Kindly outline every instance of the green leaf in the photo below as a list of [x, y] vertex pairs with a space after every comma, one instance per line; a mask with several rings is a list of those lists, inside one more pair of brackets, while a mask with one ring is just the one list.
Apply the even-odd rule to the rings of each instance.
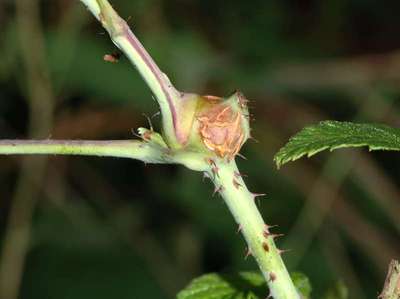
[[310, 282], [308, 278], [305, 274], [298, 272], [294, 272], [290, 274], [294, 284], [296, 287], [298, 291], [302, 296], [302, 298], [306, 299], [310, 298], [312, 287]]
[[348, 122], [328, 121], [324, 121], [316, 125], [307, 127], [291, 138], [287, 144], [278, 152], [274, 158], [278, 168], [288, 162], [296, 160], [306, 155], [310, 157], [326, 149], [332, 151], [339, 148], [350, 147], [356, 147], [367, 146], [370, 151], [375, 150], [400, 150], [400, 129], [390, 127], [385, 125], [375, 124], [359, 124]]
[[215, 273], [204, 275], [193, 280], [185, 289], [178, 293], [177, 299], [259, 299], [267, 297], [267, 288], [263, 276], [257, 273], [249, 272], [243, 272], [236, 274], [217, 274]]

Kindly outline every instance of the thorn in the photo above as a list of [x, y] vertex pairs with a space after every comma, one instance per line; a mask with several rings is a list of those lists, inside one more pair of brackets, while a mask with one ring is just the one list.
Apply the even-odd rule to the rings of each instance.
[[216, 167], [216, 164], [214, 160], [210, 158], [207, 158], [206, 161], [209, 165]]
[[282, 237], [285, 235], [283, 234], [270, 234], [270, 237], [273, 239], [277, 238]]
[[214, 197], [216, 193], [221, 193], [223, 189], [223, 186], [222, 185], [218, 187], [216, 185], [214, 191], [212, 195]]
[[269, 252], [269, 244], [268, 246], [267, 242], [263, 242], [262, 244], [262, 248], [263, 246], [264, 251]]
[[161, 115], [161, 111], [159, 111], [155, 113], [151, 116], [151, 120], [152, 119]]
[[287, 252], [291, 251], [291, 249], [281, 250], [282, 249], [277, 249], [279, 255], [281, 255]]
[[270, 229], [279, 226], [277, 225], [270, 226], [266, 224], [265, 225], [265, 229], [264, 227], [263, 236], [266, 238], [274, 236], [272, 235], [276, 235], [276, 237], [280, 236], [276, 234], [271, 234], [270, 231]]
[[259, 143], [259, 140], [258, 140], [252, 136], [251, 136], [247, 139], [254, 141], [255, 143]]
[[216, 167], [212, 167], [211, 169], [215, 177], [219, 177], [219, 168], [215, 166]]
[[250, 249], [251, 248], [247, 248], [245, 256], [245, 260], [247, 260], [248, 257], [252, 255], [252, 253]]
[[203, 172], [203, 176], [202, 181], [204, 182], [205, 179], [210, 179], [210, 174], [209, 176], [208, 172]]
[[262, 197], [267, 195], [264, 193], [251, 193], [255, 200], [257, 197]]
[[207, 161], [206, 162], [211, 166], [211, 169], [215, 177], [219, 177], [218, 171], [219, 173], [219, 169], [216, 165], [215, 161], [213, 159], [209, 158], [205, 160]]
[[240, 178], [247, 177], [247, 175], [239, 173], [240, 172], [236, 171], [235, 170], [234, 175], [236, 178]]
[[151, 118], [149, 117], [144, 113], [141, 114], [146, 118], [147, 118], [148, 124], [149, 122], [150, 129], [153, 133], [153, 130], [154, 132], [151, 120]]
[[266, 196], [266, 194], [262, 193], [252, 193], [253, 199], [256, 203], [257, 204], [259, 204], [259, 201], [257, 201], [258, 197]]
[[269, 231], [271, 229], [280, 226], [278, 225], [271, 225], [265, 224], [265, 230]]
[[236, 154], [236, 155], [241, 158], [245, 160], [247, 160], [247, 158], [243, 155], [239, 153]]
[[242, 230], [242, 225], [238, 224], [240, 225], [238, 225], [237, 234], [241, 232]]
[[234, 181], [232, 181], [235, 188], [238, 189], [239, 189], [239, 187], [243, 186], [234, 179], [232, 180]]
[[275, 273], [271, 272], [270, 271], [269, 278], [269, 282], [274, 282], [276, 279], [277, 278]]

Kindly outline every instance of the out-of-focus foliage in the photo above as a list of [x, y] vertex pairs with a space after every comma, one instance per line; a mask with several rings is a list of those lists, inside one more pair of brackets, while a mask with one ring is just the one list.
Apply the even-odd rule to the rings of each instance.
[[291, 138], [287, 144], [275, 155], [274, 159], [278, 167], [290, 161], [294, 161], [304, 156], [310, 157], [324, 150], [328, 149], [332, 151], [336, 149], [348, 147], [359, 147], [366, 146], [370, 151], [375, 150], [391, 150], [400, 151], [400, 129], [378, 124], [360, 124], [348, 122], [328, 121], [324, 121], [316, 125], [307, 127], [302, 130]]
[[[272, 157], [287, 141], [289, 137], [304, 127], [326, 119], [349, 121], [383, 123], [395, 127], [399, 126], [400, 70], [400, 2], [393, 0], [383, 2], [362, 0], [294, 1], [270, 0], [241, 1], [181, 0], [113, 0], [114, 5], [128, 21], [160, 66], [181, 90], [224, 96], [239, 88], [251, 101], [253, 135], [260, 143], [249, 142], [242, 152], [248, 159], [238, 162], [252, 191], [269, 194], [257, 204], [268, 224], [279, 224], [275, 231], [286, 235], [277, 242], [282, 249], [292, 249], [283, 256], [290, 271], [301, 271], [309, 277], [313, 287], [312, 298], [323, 298], [330, 286], [340, 279], [348, 286], [349, 298], [374, 298], [382, 288], [389, 261], [400, 253], [400, 197], [399, 180], [400, 158], [397, 153], [344, 150], [297, 162], [277, 171]], [[256, 271], [257, 267], [251, 258], [245, 260], [245, 244], [239, 235], [234, 221], [219, 197], [211, 198], [212, 188], [199, 174], [173, 166], [147, 166], [135, 161], [113, 159], [50, 157], [39, 193], [34, 199], [28, 250], [20, 279], [20, 299], [66, 298], [172, 298], [195, 277], [210, 272]], [[42, 138], [107, 139], [134, 138], [130, 129], [148, 125], [143, 113], [152, 116], [158, 109], [142, 79], [123, 57], [115, 64], [103, 62], [103, 55], [114, 52], [115, 48], [99, 25], [77, 0], [39, 0], [41, 28], [45, 38], [45, 67], [49, 70], [55, 105], [53, 129]], [[0, 1], [0, 138], [26, 138], [29, 130], [28, 77], [21, 50], [21, 33], [16, 19], [15, 0]], [[14, 202], [22, 157], [0, 157], [0, 233], [3, 240], [15, 211]], [[153, 117], [155, 127], [160, 119]]]
[[291, 273], [291, 277], [293, 281], [293, 282], [301, 295], [303, 299], [307, 299], [310, 298], [312, 290], [312, 287], [310, 282], [308, 278], [305, 274], [298, 272], [293, 272], [295, 273]]
[[264, 278], [261, 274], [249, 272], [244, 272], [235, 275], [231, 274], [227, 275], [221, 274], [208, 274], [195, 279], [183, 290], [177, 294], [177, 299], [206, 299], [210, 298], [221, 299], [225, 298], [227, 299], [231, 298], [244, 299], [259, 299], [264, 298], [266, 291], [266, 287]]
[[348, 289], [342, 281], [338, 281], [333, 287], [328, 290], [324, 297], [324, 299], [345, 299], [349, 298], [348, 291]]

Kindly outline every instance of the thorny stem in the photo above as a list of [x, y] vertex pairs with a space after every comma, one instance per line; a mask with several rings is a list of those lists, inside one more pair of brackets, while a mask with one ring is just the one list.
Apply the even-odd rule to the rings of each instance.
[[[112, 40], [128, 57], [137, 68], [156, 97], [159, 103], [163, 117], [164, 136], [167, 137], [167, 146], [159, 134], [148, 131], [142, 134], [144, 141], [127, 140], [123, 141], [79, 141], [57, 140], [6, 140], [0, 141], [0, 154], [49, 154], [72, 155], [87, 155], [132, 158], [151, 163], [175, 163], [182, 164], [193, 170], [206, 171], [214, 182], [240, 227], [248, 245], [249, 251], [256, 260], [270, 288], [271, 296], [276, 299], [300, 299], [299, 295], [295, 288], [280, 256], [282, 252], [276, 248], [274, 241], [275, 235], [270, 232], [268, 227], [264, 222], [254, 202], [255, 195], [249, 192], [244, 182], [240, 176], [235, 162], [221, 159], [209, 160], [211, 153], [202, 153], [178, 147], [182, 144], [179, 135], [179, 117], [184, 117], [177, 109], [177, 102], [185, 99], [171, 84], [168, 79], [160, 70], [131, 31], [125, 21], [121, 19], [106, 0], [81, 0], [101, 22], [103, 26], [110, 34]], [[149, 132], [151, 137], [146, 137]], [[206, 163], [206, 157], [210, 163]]]
[[240, 175], [237, 167], [235, 161], [228, 162], [219, 160], [212, 160], [210, 163], [211, 168], [208, 173], [209, 177], [213, 180], [214, 184], [226, 203], [229, 209], [233, 215], [248, 245], [248, 254], [254, 257], [269, 286], [271, 296], [276, 299], [299, 299], [300, 297], [290, 277], [281, 257], [282, 251], [276, 248], [274, 238], [279, 235], [274, 235], [270, 230], [269, 226], [265, 224], [261, 216], [255, 203], [256, 195], [249, 191]]
[[396, 299], [400, 298], [400, 265], [399, 261], [396, 260], [392, 260], [389, 266], [389, 270], [386, 279], [383, 291], [382, 292], [379, 296], [378, 298], [383, 299]]
[[164, 133], [170, 146], [177, 147], [179, 143], [175, 137], [179, 134], [179, 128], [177, 124], [177, 119], [178, 111], [177, 104], [181, 100], [181, 93], [176, 90], [167, 77], [159, 68], [126, 23], [114, 10], [107, 0], [81, 0], [101, 23], [108, 32], [113, 42], [127, 57], [135, 66], [155, 96], [160, 106], [163, 122]]

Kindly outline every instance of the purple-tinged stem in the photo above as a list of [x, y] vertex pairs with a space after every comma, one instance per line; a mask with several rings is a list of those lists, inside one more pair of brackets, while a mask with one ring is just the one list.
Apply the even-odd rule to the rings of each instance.
[[181, 93], [177, 91], [168, 78], [160, 69], [131, 30], [125, 20], [120, 17], [107, 0], [81, 0], [90, 10], [101, 23], [108, 32], [113, 42], [127, 57], [136, 68], [144, 79], [159, 103], [163, 120], [163, 128], [167, 143], [173, 148], [177, 147], [181, 144], [176, 135], [179, 130], [178, 115], [178, 105], [182, 98]]

